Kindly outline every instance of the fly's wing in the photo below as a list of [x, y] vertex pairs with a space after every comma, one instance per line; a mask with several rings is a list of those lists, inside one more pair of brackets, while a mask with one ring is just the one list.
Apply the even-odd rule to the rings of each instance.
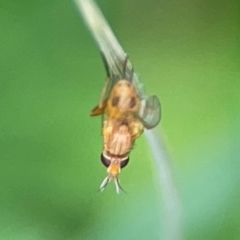
[[102, 13], [95, 3], [91, 0], [82, 0], [76, 2], [81, 10], [84, 18], [92, 34], [95, 39], [102, 54], [105, 67], [107, 74], [110, 80], [106, 87], [106, 90], [104, 94], [103, 101], [108, 99], [111, 90], [115, 83], [121, 79], [125, 79], [131, 81], [137, 90], [140, 97], [143, 95], [142, 86], [133, 70], [133, 67], [128, 59], [126, 54], [116, 38], [107, 22], [104, 17]]
[[146, 128], [152, 128], [157, 125], [160, 119], [160, 104], [158, 98], [154, 96], [147, 97], [144, 92], [143, 88], [143, 84], [139, 81], [137, 76], [134, 72], [133, 67], [131, 63], [128, 59], [126, 54], [113, 33], [111, 29], [100, 10], [92, 0], [82, 0], [77, 2], [82, 12], [84, 18], [92, 34], [95, 39], [102, 54], [104, 63], [109, 81], [105, 86], [104, 94], [103, 94], [101, 103], [104, 103], [109, 97], [112, 88], [120, 79], [124, 79], [129, 81], [133, 84], [142, 103], [142, 108], [139, 114], [139, 117], [143, 123]]
[[115, 70], [110, 69], [106, 66], [108, 66], [107, 61], [103, 54], [102, 55], [104, 60], [104, 64], [106, 69], [108, 68], [106, 71], [109, 77], [110, 81], [108, 90], [105, 99], [108, 99], [111, 90], [114, 85], [118, 81], [122, 79], [129, 81], [135, 88], [140, 100], [141, 100], [141, 107], [138, 116], [145, 128], [150, 129], [155, 127], [159, 122], [161, 118], [161, 107], [160, 102], [157, 96], [151, 96], [147, 97], [144, 92], [143, 85], [138, 79], [137, 75], [134, 73], [134, 69], [131, 63], [128, 59], [127, 55], [125, 55], [125, 57], [124, 62], [119, 56], [115, 56]]
[[141, 107], [138, 116], [142, 122], [144, 127], [147, 129], [151, 129], [155, 127], [159, 122], [161, 118], [161, 107], [160, 102], [157, 96], [150, 96], [146, 98], [141, 100]]
[[117, 55], [115, 58], [115, 69], [110, 69], [108, 65], [107, 61], [103, 53], [102, 54], [103, 60], [105, 67], [108, 79], [108, 83], [106, 87], [106, 92], [104, 98], [103, 98], [105, 102], [108, 99], [112, 88], [119, 80], [123, 79], [129, 81], [134, 86], [139, 97], [141, 101], [141, 107], [138, 116], [145, 128], [150, 129], [155, 127], [159, 122], [161, 118], [161, 107], [160, 102], [157, 96], [151, 96], [147, 97], [144, 92], [143, 88], [143, 84], [140, 83], [137, 76], [134, 72], [132, 65], [128, 59], [127, 54], [123, 62]]
[[[136, 81], [136, 75], [134, 74], [134, 70], [128, 58], [127, 54], [124, 53], [124, 58], [121, 56], [115, 55], [115, 53], [111, 51], [111, 58], [107, 60], [107, 57], [109, 55], [105, 55], [101, 50], [101, 54], [105, 69], [107, 77], [107, 81], [105, 85], [105, 94], [103, 98], [105, 101], [109, 97], [111, 90], [116, 83], [120, 80], [124, 80], [122, 79], [129, 81], [131, 84], [138, 85], [133, 83], [137, 82]], [[111, 45], [108, 46], [111, 47]]]

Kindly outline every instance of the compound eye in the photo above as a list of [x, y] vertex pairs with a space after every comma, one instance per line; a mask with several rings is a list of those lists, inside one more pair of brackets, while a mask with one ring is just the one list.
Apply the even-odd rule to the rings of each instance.
[[125, 167], [125, 165], [126, 167], [129, 161], [129, 156], [128, 158], [123, 160], [123, 161], [120, 162], [121, 169]]
[[101, 155], [101, 160], [102, 164], [106, 167], [109, 167], [111, 163], [111, 161], [102, 154]]

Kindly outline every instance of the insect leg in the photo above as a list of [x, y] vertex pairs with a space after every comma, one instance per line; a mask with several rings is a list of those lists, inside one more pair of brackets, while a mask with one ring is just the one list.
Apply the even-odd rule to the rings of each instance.
[[101, 50], [100, 53], [102, 58], [106, 73], [108, 78], [110, 78], [110, 73], [109, 66], [107, 62], [106, 58], [103, 52]]
[[110, 82], [111, 84], [110, 77], [110, 71], [109, 66], [107, 62], [106, 58], [103, 52], [101, 50], [100, 52], [104, 65], [107, 76], [106, 82], [104, 87], [102, 91], [99, 105], [99, 108], [102, 108], [103, 104], [103, 103], [106, 99], [105, 98], [106, 93], [108, 90]]
[[106, 101], [105, 96], [107, 91], [110, 83], [110, 79], [111, 78], [107, 77], [105, 85], [102, 91], [100, 99], [99, 108], [102, 108], [104, 104], [105, 99]]
[[128, 56], [127, 53], [124, 61], [123, 64], [123, 77], [126, 78], [127, 62], [128, 62]]
[[108, 175], [103, 181], [100, 186], [100, 190], [103, 191], [104, 189], [111, 180], [111, 179]]
[[116, 177], [115, 176], [114, 181], [116, 187], [116, 191], [119, 195], [120, 191], [120, 190], [124, 192], [125, 193], [126, 193], [124, 189], [121, 187], [118, 177]]
[[130, 75], [130, 81], [132, 82], [134, 74], [134, 68], [132, 67]]

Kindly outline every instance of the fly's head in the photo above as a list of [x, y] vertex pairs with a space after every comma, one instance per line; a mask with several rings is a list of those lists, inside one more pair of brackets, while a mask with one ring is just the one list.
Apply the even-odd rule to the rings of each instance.
[[119, 180], [118, 176], [122, 168], [123, 168], [128, 164], [129, 160], [129, 156], [110, 156], [105, 153], [102, 153], [101, 156], [101, 161], [103, 165], [107, 168], [108, 176], [105, 178], [100, 186], [100, 190], [103, 191], [107, 185], [111, 180], [113, 180], [115, 184], [117, 193], [120, 193], [120, 190], [124, 191], [121, 186]]

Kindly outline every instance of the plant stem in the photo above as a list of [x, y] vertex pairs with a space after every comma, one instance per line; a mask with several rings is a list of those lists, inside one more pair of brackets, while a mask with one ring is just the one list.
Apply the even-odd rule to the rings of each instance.
[[[164, 228], [164, 236], [160, 239], [169, 240], [181, 240], [181, 211], [180, 202], [173, 179], [173, 174], [170, 165], [169, 157], [168, 155], [163, 141], [160, 137], [156, 130], [145, 130], [145, 133], [156, 164], [159, 180], [159, 185], [162, 192], [163, 200], [163, 207], [165, 211]], [[99, 48], [105, 56], [107, 63], [112, 72], [119, 75], [119, 69], [126, 59], [126, 54], [117, 40], [104, 17], [100, 10], [94, 2], [93, 0], [75, 0], [76, 3], [79, 10], [82, 14], [87, 25], [97, 43]], [[133, 80], [133, 84], [137, 85], [140, 96], [144, 96], [141, 83], [140, 83], [136, 74], [134, 72]], [[132, 66], [129, 60], [127, 63], [127, 68], [132, 72]]]

